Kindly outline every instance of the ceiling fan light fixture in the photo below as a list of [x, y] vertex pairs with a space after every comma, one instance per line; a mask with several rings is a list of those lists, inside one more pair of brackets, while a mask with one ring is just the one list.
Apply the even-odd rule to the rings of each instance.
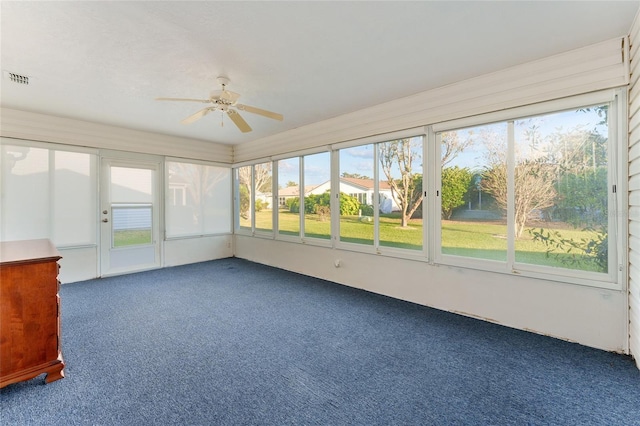
[[208, 99], [174, 98], [156, 98], [156, 100], [167, 101], [183, 101], [208, 103], [213, 105], [203, 109], [181, 121], [184, 124], [190, 124], [198, 120], [211, 111], [219, 111], [223, 114], [228, 114], [231, 120], [243, 133], [251, 131], [251, 128], [238, 111], [239, 110], [281, 121], [283, 120], [282, 114], [276, 113], [255, 107], [250, 106], [237, 103], [240, 94], [226, 90], [226, 86], [230, 81], [227, 77], [219, 76], [216, 81], [222, 86], [222, 91], [212, 91]]

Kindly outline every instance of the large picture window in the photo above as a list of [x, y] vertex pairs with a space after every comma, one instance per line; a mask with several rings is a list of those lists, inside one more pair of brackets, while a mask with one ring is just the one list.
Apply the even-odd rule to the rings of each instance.
[[[609, 226], [608, 201], [610, 184], [608, 178], [608, 105], [598, 105], [591, 107], [532, 117], [514, 122], [514, 196], [515, 262], [607, 273], [609, 268], [608, 243]], [[544, 255], [540, 254], [540, 248], [544, 248]]]
[[2, 197], [0, 204], [0, 241], [49, 238], [59, 247], [64, 247], [96, 244], [97, 180], [97, 155], [93, 153], [68, 151], [54, 147], [44, 147], [36, 143], [32, 144], [2, 139], [0, 146]]
[[615, 250], [609, 237], [616, 224], [610, 214], [610, 200], [614, 196], [609, 149], [609, 104], [604, 103], [555, 112], [524, 117], [470, 128], [456, 128], [436, 133], [436, 138], [440, 148], [440, 181], [438, 203], [441, 211], [440, 240], [440, 255], [500, 261], [515, 269], [564, 274], [602, 274], [602, 280], [610, 270], [611, 255]]
[[175, 237], [227, 233], [231, 231], [231, 210], [230, 206], [231, 194], [231, 169], [223, 167], [180, 161], [166, 160], [166, 233], [168, 238]]

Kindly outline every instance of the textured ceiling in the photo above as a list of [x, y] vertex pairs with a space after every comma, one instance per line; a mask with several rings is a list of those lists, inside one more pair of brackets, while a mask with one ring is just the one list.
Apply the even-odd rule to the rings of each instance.
[[[627, 34], [638, 8], [638, 1], [546, 2], [177, 2], [23, 2], [1, 1], [1, 70], [30, 76], [29, 86], [11, 83], [3, 76], [1, 83], [0, 106], [227, 144], [247, 142], [415, 93]], [[209, 92], [218, 88], [216, 77], [222, 74], [232, 79], [228, 89], [242, 94], [239, 102], [284, 114], [283, 123], [248, 113], [242, 114], [255, 131], [243, 134], [226, 118], [221, 128], [221, 114], [211, 114], [191, 125], [182, 125], [179, 121], [204, 107], [201, 103], [155, 102], [156, 97], [208, 98]]]

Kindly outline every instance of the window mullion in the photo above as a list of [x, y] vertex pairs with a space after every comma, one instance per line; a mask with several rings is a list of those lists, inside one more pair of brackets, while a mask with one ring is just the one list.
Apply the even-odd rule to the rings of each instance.
[[299, 235], [301, 239], [305, 239], [305, 218], [306, 212], [304, 203], [305, 203], [306, 188], [306, 184], [304, 178], [305, 164], [305, 160], [303, 155], [299, 159], [299, 173], [298, 180], [299, 184], [298, 188], [299, 202], [299, 209], [298, 213], [299, 227], [300, 230]]
[[250, 208], [251, 218], [251, 222], [250, 226], [252, 235], [255, 235], [255, 216], [256, 218], [255, 209], [255, 196], [257, 190], [255, 186], [255, 171], [256, 165], [251, 165], [251, 176], [250, 183], [251, 187]]
[[509, 270], [514, 270], [515, 254], [515, 198], [515, 141], [514, 122], [510, 120], [507, 124], [507, 210], [507, 266]]
[[339, 199], [340, 189], [340, 179], [339, 175], [340, 173], [339, 154], [339, 150], [332, 151], [330, 160], [331, 164], [331, 179], [330, 192], [331, 196], [330, 201], [330, 206], [332, 243], [332, 247], [335, 248], [339, 239], [340, 231], [340, 203]]
[[378, 253], [380, 248], [379, 239], [379, 207], [378, 209], [379, 201], [379, 166], [378, 168], [379, 160], [379, 144], [374, 144], [373, 160], [374, 164], [373, 171], [374, 187], [373, 194], [371, 202], [373, 207], [374, 223], [374, 250]]

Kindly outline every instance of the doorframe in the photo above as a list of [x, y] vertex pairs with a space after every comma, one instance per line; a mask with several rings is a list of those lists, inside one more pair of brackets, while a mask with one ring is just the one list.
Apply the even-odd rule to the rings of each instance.
[[[143, 154], [121, 151], [103, 149], [98, 151], [98, 208], [97, 212], [98, 254], [97, 258], [98, 264], [98, 277], [106, 277], [145, 271], [146, 270], [159, 269], [163, 267], [164, 263], [164, 248], [165, 230], [164, 221], [165, 217], [164, 212], [164, 157], [150, 154]], [[154, 266], [142, 268], [134, 270], [127, 270], [112, 272], [108, 272], [108, 265], [104, 264], [105, 257], [103, 251], [102, 212], [106, 186], [111, 182], [105, 182], [105, 168], [107, 163], [115, 162], [124, 166], [130, 166], [135, 168], [137, 166], [154, 166], [156, 171], [155, 175], [154, 190], [156, 194], [154, 198], [158, 205], [154, 206], [157, 213], [157, 222], [156, 229], [152, 230], [152, 235], [156, 233], [157, 239], [158, 260]]]

